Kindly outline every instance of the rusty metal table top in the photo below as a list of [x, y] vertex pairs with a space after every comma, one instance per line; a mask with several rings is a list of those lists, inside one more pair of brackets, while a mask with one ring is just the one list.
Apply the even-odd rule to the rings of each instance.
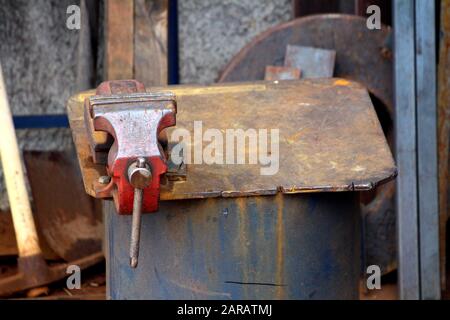
[[[202, 121], [203, 133], [208, 129], [219, 129], [225, 135], [225, 129], [268, 129], [279, 129], [279, 171], [273, 175], [260, 175], [261, 164], [188, 164], [186, 181], [171, 182], [161, 186], [161, 200], [259, 195], [272, 195], [278, 192], [287, 193], [349, 191], [369, 190], [394, 177], [397, 172], [393, 159], [366, 89], [358, 83], [336, 78], [324, 79], [310, 79], [287, 81], [264, 81], [203, 86], [197, 85], [184, 85], [148, 88], [147, 92], [172, 92], [176, 95], [178, 110], [176, 128], [185, 128], [194, 137], [194, 121]], [[83, 102], [86, 97], [94, 95], [94, 91], [88, 91], [70, 97], [67, 107], [70, 124], [87, 193], [93, 195], [92, 185], [105, 171], [104, 166], [93, 164], [83, 118]], [[174, 127], [168, 130], [169, 138]], [[203, 148], [210, 143], [203, 141]], [[246, 153], [250, 145], [246, 142]]]

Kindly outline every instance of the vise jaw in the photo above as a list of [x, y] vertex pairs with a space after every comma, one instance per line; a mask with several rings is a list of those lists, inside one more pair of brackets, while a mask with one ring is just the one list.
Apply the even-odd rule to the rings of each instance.
[[135, 80], [104, 81], [96, 90], [96, 95], [85, 99], [84, 110], [84, 119], [90, 145], [93, 162], [105, 164], [108, 176], [101, 178], [94, 187], [97, 198], [113, 198], [118, 214], [131, 214], [136, 200], [136, 189], [141, 191], [141, 211], [145, 213], [153, 212], [158, 210], [161, 177], [167, 170], [167, 139], [164, 138], [163, 129], [176, 125], [176, 103], [175, 96], [170, 93], [147, 93], [143, 84]]

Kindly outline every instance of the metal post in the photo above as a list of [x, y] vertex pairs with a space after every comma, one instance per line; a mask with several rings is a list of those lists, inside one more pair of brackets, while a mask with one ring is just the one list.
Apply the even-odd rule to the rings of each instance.
[[436, 74], [434, 2], [425, 0], [398, 0], [393, 2], [395, 45], [395, 79], [396, 157], [399, 174], [397, 180], [397, 227], [398, 233], [399, 287], [401, 299], [440, 299], [439, 270], [439, 255], [437, 183], [436, 110]]

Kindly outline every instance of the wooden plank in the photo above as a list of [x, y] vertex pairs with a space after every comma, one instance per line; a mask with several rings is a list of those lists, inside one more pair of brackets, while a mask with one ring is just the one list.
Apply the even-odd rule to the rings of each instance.
[[415, 27], [414, 16], [414, 2], [410, 0], [399, 0], [394, 2], [395, 71], [395, 84], [396, 90], [395, 94], [396, 144], [396, 159], [399, 172], [397, 180], [397, 218], [399, 273], [399, 295], [401, 299], [420, 299], [419, 269], [418, 216], [417, 189], [416, 136], [415, 79], [415, 52], [414, 31]]
[[79, 32], [78, 44], [77, 61], [76, 84], [77, 91], [89, 90], [95, 83], [95, 73], [93, 44], [91, 40], [91, 34], [96, 31], [90, 25], [90, 14], [96, 14], [96, 12], [90, 13], [87, 7], [86, 0], [80, 0], [81, 14], [81, 28]]
[[135, 15], [134, 54], [134, 78], [142, 82], [147, 86], [163, 85], [167, 84], [168, 80], [167, 38], [168, 36], [168, 0], [157, 0], [153, 1], [145, 0], [135, 0]]
[[[12, 219], [10, 212], [0, 212], [0, 257], [11, 256], [18, 255], [17, 243]], [[62, 258], [56, 254], [52, 249], [44, 238], [44, 235], [38, 224], [38, 229], [39, 243], [45, 259], [48, 260], [59, 260]]]
[[133, 78], [134, 53], [134, 0], [106, 0], [105, 14], [106, 24], [105, 37], [106, 41], [105, 48], [105, 79], [111, 80], [120, 79], [129, 79]]
[[416, 87], [417, 145], [419, 224], [421, 299], [440, 299], [439, 240], [438, 186], [437, 157], [437, 117], [436, 94], [436, 57], [435, 18], [435, 2], [427, 0], [415, 0], [416, 24]]
[[289, 67], [276, 66], [272, 66], [268, 65], [270, 66], [266, 66], [265, 72], [265, 76], [264, 80], [292, 80], [299, 79], [301, 75], [301, 70], [297, 68]]
[[440, 21], [441, 35], [438, 70], [438, 141], [439, 191], [440, 233], [441, 278], [441, 286], [445, 289], [446, 281], [446, 226], [449, 215], [448, 211], [449, 173], [449, 167], [450, 113], [450, 1], [441, 1], [441, 17]]

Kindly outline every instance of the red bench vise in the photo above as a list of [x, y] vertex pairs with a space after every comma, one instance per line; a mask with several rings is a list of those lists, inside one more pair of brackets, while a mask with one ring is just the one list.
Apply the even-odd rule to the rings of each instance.
[[158, 211], [161, 175], [167, 172], [167, 141], [162, 130], [176, 124], [176, 103], [175, 96], [170, 93], [147, 93], [143, 84], [134, 80], [118, 80], [104, 82], [98, 86], [95, 96], [86, 98], [84, 108], [84, 118], [89, 139], [93, 162], [98, 164], [103, 162], [106, 166], [108, 176], [102, 176], [95, 187], [96, 197], [101, 198], [113, 198], [118, 213], [126, 215], [133, 213], [131, 248], [131, 265], [135, 267], [137, 262], [140, 222], [140, 216], [142, 212], [146, 213]]

